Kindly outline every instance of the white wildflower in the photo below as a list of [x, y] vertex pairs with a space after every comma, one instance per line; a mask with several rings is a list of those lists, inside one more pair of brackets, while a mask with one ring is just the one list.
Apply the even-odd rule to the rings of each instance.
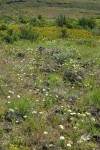
[[37, 102], [39, 102], [39, 100], [34, 100]]
[[12, 98], [10, 97], [12, 96], [7, 96], [8, 99]]
[[60, 140], [63, 140], [61, 141], [65, 140], [65, 137], [64, 136], [60, 136]]
[[72, 128], [76, 130], [77, 128], [79, 128], [75, 126], [75, 127]]
[[15, 93], [12, 91], [8, 91], [9, 93], [13, 95]]
[[64, 130], [64, 126], [63, 125], [59, 125], [60, 129]]
[[45, 90], [47, 89], [42, 89], [43, 92], [47, 91]]
[[15, 110], [11, 108], [8, 110], [11, 112], [15, 112]]
[[36, 114], [37, 112], [38, 111], [33, 111], [32, 114]]
[[25, 118], [25, 119], [29, 117], [26, 115], [22, 117]]
[[88, 112], [84, 113], [88, 116], [91, 116], [91, 113]]
[[20, 95], [17, 95], [17, 98], [20, 98]]
[[72, 115], [72, 116], [77, 114], [74, 112], [69, 114]]
[[81, 116], [81, 113], [77, 113], [78, 116]]
[[67, 147], [71, 147], [71, 144], [69, 143], [68, 142]]
[[46, 131], [44, 131], [43, 134], [46, 135], [49, 133]]
[[49, 144], [49, 147], [53, 147], [54, 145], [53, 144]]
[[72, 118], [71, 116], [70, 120], [74, 120], [73, 116]]
[[18, 119], [17, 121], [16, 119], [16, 123], [19, 123]]
[[39, 112], [39, 114], [43, 114], [43, 112]]
[[93, 117], [90, 119], [95, 122], [95, 118]]
[[46, 93], [45, 96], [48, 96], [48, 93]]
[[73, 111], [69, 109], [68, 112], [72, 112]]

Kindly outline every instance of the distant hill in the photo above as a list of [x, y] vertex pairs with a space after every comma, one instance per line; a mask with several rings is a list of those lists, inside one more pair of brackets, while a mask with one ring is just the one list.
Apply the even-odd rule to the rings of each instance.
[[0, 0], [0, 14], [7, 15], [11, 15], [16, 17], [20, 15], [23, 15], [31, 17], [35, 16], [39, 14], [41, 14], [45, 17], [49, 19], [50, 18], [54, 18], [60, 14], [64, 14], [69, 17], [79, 17], [91, 15], [96, 15], [96, 16], [100, 15], [100, 0]]

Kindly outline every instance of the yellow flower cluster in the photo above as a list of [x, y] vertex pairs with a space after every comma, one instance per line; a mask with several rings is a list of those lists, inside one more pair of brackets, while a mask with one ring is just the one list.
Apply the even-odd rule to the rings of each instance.
[[[61, 33], [61, 28], [53, 27], [34, 27], [34, 28], [39, 34], [41, 38], [47, 38], [54, 39], [59, 38], [59, 37]], [[83, 29], [69, 29], [67, 30], [68, 34], [68, 37], [66, 38], [71, 39], [86, 39], [99, 38], [100, 40], [100, 36], [93, 35], [93, 33]]]
[[[61, 34], [61, 29], [63, 28], [55, 27], [33, 27], [34, 30], [39, 34], [39, 38], [42, 39], [55, 39], [59, 38]], [[73, 39], [71, 40], [78, 39], [91, 39], [93, 38], [100, 39], [100, 36], [97, 36], [92, 33], [92, 32], [82, 29], [67, 29], [68, 36], [66, 37], [69, 39]], [[6, 30], [2, 30], [2, 28], [0, 31], [1, 35], [5, 35], [7, 34], [7, 30], [9, 29], [11, 29], [16, 33], [18, 34], [20, 31], [20, 25], [14, 25], [12, 24], [7, 26], [8, 29]], [[0, 24], [0, 29], [2, 25], [3, 24]]]
[[85, 38], [85, 39], [89, 38], [89, 39], [94, 37], [92, 33], [88, 31], [81, 29], [70, 29], [69, 32], [70, 38], [75, 39]]
[[54, 39], [58, 37], [60, 32], [60, 28], [52, 27], [34, 27], [34, 28], [39, 34], [41, 38], [45, 38]]

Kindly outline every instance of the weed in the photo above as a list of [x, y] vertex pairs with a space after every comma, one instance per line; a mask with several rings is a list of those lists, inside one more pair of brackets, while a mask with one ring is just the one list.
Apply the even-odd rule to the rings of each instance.
[[90, 103], [92, 103], [99, 106], [100, 104], [100, 89], [94, 89], [92, 92], [92, 94], [90, 98]]
[[26, 115], [28, 113], [29, 105], [29, 100], [25, 99], [17, 99], [19, 100], [14, 100], [11, 104], [10, 102], [9, 109], [12, 109], [19, 113], [22, 117]]
[[68, 32], [66, 28], [62, 28], [64, 29], [61, 29], [61, 33], [60, 37], [63, 38], [67, 38], [68, 36]]

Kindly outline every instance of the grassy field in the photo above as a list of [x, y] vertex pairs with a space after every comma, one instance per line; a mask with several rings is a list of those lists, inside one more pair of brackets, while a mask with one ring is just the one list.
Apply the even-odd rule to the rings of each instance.
[[0, 47], [0, 142], [1, 140], [0, 147], [1, 150], [68, 150], [99, 150], [100, 138], [100, 113], [100, 67], [100, 40], [93, 37], [94, 38], [64, 39], [44, 40], [40, 40], [34, 43], [27, 41], [19, 41], [12, 44], [1, 43]]
[[50, 19], [55, 18], [60, 14], [63, 14], [67, 16], [68, 17], [74, 18], [78, 18], [84, 16], [96, 16], [100, 15], [100, 1], [98, 0], [79, 0], [45, 0], [11, 0], [0, 0], [0, 14], [6, 16], [6, 15], [9, 16], [9, 15], [14, 17], [15, 18], [16, 18], [21, 15], [24, 16], [33, 18], [32, 17], [39, 15], [37, 14], [42, 14], [46, 19]]
[[[55, 0], [0, 0], [0, 150], [99, 150], [100, 146], [100, 1], [98, 0]], [[88, 18], [78, 19], [83, 16]], [[59, 21], [63, 23], [59, 25]], [[64, 14], [61, 16], [58, 14]], [[91, 16], [94, 18], [89, 18]]]

